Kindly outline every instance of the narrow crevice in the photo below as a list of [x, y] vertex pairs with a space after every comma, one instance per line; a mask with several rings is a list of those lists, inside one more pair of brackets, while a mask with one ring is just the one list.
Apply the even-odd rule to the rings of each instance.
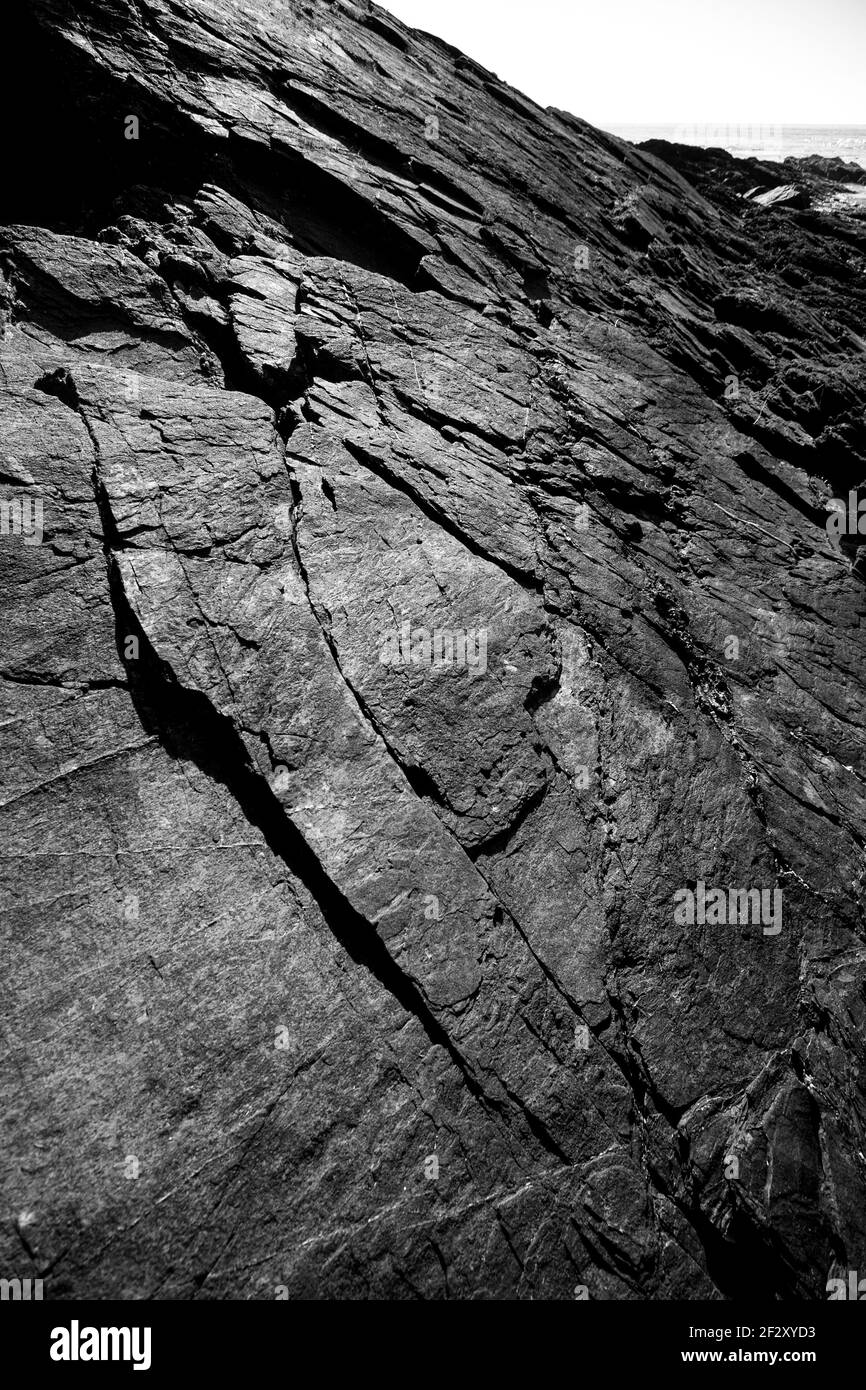
[[783, 480], [761, 464], [751, 452], [741, 452], [735, 456], [735, 461], [750, 480], [760, 483], [804, 517], [808, 521], [824, 530], [827, 513], [825, 509], [816, 505], [811, 505]]
[[494, 565], [523, 588], [541, 592], [543, 588], [543, 581], [532, 571], [520, 568], [482, 546], [428, 500], [404, 478], [397, 474], [356, 440], [343, 436], [342, 443], [354, 459], [395, 490], [408, 497], [425, 516], [476, 556]]
[[502, 1082], [503, 1087], [513, 1107], [519, 1110], [539, 1144], [565, 1167], [573, 1166], [570, 1158], [559, 1145], [542, 1120], [534, 1113], [530, 1107]]
[[86, 679], [72, 677], [67, 679], [53, 673], [34, 671], [17, 671], [6, 669], [0, 669], [0, 680], [32, 687], [55, 688], [71, 694], [81, 694], [96, 690], [111, 689], [128, 689], [128, 683], [117, 678]]
[[[500, 452], [507, 450], [512, 442], [508, 437], [494, 428], [486, 429], [481, 426], [438, 409], [425, 400], [422, 404], [416, 395], [406, 391], [397, 383], [393, 383], [391, 388], [394, 396], [408, 414], [441, 433], [443, 428], [457, 430], [460, 434], [476, 438], [482, 443]], [[411, 353], [411, 344], [407, 336], [404, 340]], [[395, 329], [395, 338], [400, 339], [400, 332]]]
[[584, 1227], [577, 1227], [579, 1237], [594, 1263], [595, 1267], [607, 1271], [626, 1286], [633, 1295], [638, 1298], [640, 1291], [637, 1285], [638, 1273], [628, 1260], [624, 1252], [602, 1233], [597, 1224], [592, 1226], [592, 1234]]
[[[513, 1096], [510, 1109], [486, 1091], [470, 1063], [435, 1016], [418, 985], [397, 964], [372, 924], [355, 909], [328, 874], [251, 758], [232, 720], [216, 711], [204, 694], [181, 685], [168, 664], [158, 657], [128, 600], [115, 554], [120, 540], [97, 463], [94, 467], [93, 486], [102, 525], [110, 595], [115, 618], [115, 647], [129, 674], [129, 691], [144, 732], [158, 740], [170, 758], [191, 762], [211, 780], [225, 787], [248, 821], [260, 831], [270, 850], [307, 889], [336, 940], [354, 962], [368, 971], [411, 1017], [417, 1019], [430, 1043], [443, 1048], [460, 1073], [470, 1094], [490, 1117], [511, 1131], [515, 1114], [519, 1114], [540, 1147], [567, 1163], [568, 1159], [542, 1123], [520, 1099]], [[135, 661], [124, 658], [127, 637], [137, 637], [139, 654]]]
[[503, 854], [515, 836], [534, 811], [542, 804], [550, 789], [550, 782], [545, 780], [519, 805], [513, 819], [504, 827], [483, 841], [466, 848], [467, 855], [476, 864], [481, 859]]
[[[355, 700], [364, 718], [384, 744], [390, 756], [401, 771], [418, 797], [429, 801], [459, 821], [460, 814], [451, 804], [446, 794], [424, 767], [411, 762], [394, 747], [378, 720], [361, 694], [345, 673], [330, 629], [323, 623], [311, 594], [308, 574], [300, 552], [297, 537], [297, 524], [302, 510], [302, 494], [297, 478], [290, 473], [290, 482], [294, 505], [293, 551], [300, 575], [304, 584], [310, 606], [341, 678]], [[483, 843], [466, 847], [460, 840], [459, 831], [449, 826], [469, 859], [474, 862], [481, 854], [492, 854], [503, 848], [528, 816], [543, 800], [549, 788], [546, 781], [521, 804], [513, 821]], [[335, 503], [331, 492], [331, 505]]]
[[614, 1018], [618, 1024], [625, 1046], [621, 1048], [612, 1042], [606, 1049], [609, 1055], [615, 1060], [637, 1103], [639, 1112], [646, 1118], [648, 1100], [654, 1109], [665, 1118], [673, 1130], [677, 1130], [682, 1117], [690, 1108], [689, 1104], [678, 1107], [665, 1100], [655, 1085], [643, 1060], [630, 1038], [621, 1000], [607, 988], [607, 995]]
[[[422, 1025], [431, 1042], [446, 1049], [460, 1069], [472, 1093], [480, 1098], [484, 1093], [466, 1062], [430, 1009], [417, 986], [401, 971], [372, 925], [352, 905], [328, 875], [261, 772], [255, 766], [232, 720], [216, 711], [204, 694], [181, 685], [170, 667], [158, 657], [128, 601], [114, 551], [119, 539], [103, 484], [94, 471], [94, 488], [105, 535], [110, 594], [114, 611], [117, 650], [128, 671], [130, 695], [145, 733], [157, 737], [171, 758], [192, 762], [208, 777], [226, 788], [251, 824], [260, 831], [271, 850], [308, 889], [332, 933], [355, 962], [365, 967]], [[128, 661], [123, 656], [127, 637], [137, 637], [139, 657]]]
[[[102, 527], [109, 593], [115, 620], [115, 642], [118, 656], [128, 676], [128, 689], [144, 732], [158, 739], [170, 757], [192, 762], [210, 779], [226, 787], [250, 824], [259, 829], [270, 849], [307, 888], [336, 939], [356, 963], [365, 967], [408, 1013], [418, 1020], [432, 1044], [443, 1047], [462, 1074], [468, 1089], [487, 1109], [496, 1109], [467, 1062], [433, 1013], [416, 984], [400, 968], [371, 924], [357, 911], [331, 879], [297, 827], [288, 816], [263, 774], [255, 767], [233, 721], [216, 710], [204, 694], [181, 685], [169, 665], [158, 656], [128, 600], [115, 552], [124, 549], [99, 470], [99, 450], [82, 408], [72, 373], [60, 368], [40, 379], [39, 387], [59, 399], [82, 419], [94, 442], [93, 491]], [[128, 637], [137, 638], [138, 658], [126, 659]]]
[[194, 317], [181, 306], [181, 311], [192, 332], [210, 350], [222, 368], [225, 390], [259, 398], [273, 411], [277, 419], [281, 418], [285, 408], [298, 398], [304, 391], [304, 374], [298, 363], [294, 363], [283, 371], [268, 374], [257, 372], [243, 352], [230, 321], [224, 325], [203, 315]]
[[358, 690], [346, 675], [331, 631], [321, 618], [311, 593], [309, 578], [298, 543], [297, 529], [303, 506], [302, 493], [297, 477], [289, 471], [289, 479], [293, 500], [292, 548], [298, 571], [303, 583], [310, 609], [318, 625], [339, 676], [356, 703], [363, 718], [385, 747], [390, 757], [406, 778], [413, 790], [420, 799], [430, 799], [444, 809], [456, 815], [443, 793], [426, 770], [410, 763], [393, 746], [376, 717]]

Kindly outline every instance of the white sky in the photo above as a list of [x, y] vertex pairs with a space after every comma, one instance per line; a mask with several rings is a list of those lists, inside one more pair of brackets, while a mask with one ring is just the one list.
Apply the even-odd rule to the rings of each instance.
[[544, 106], [559, 106], [604, 128], [631, 123], [866, 124], [866, 0], [377, 0], [386, 9], [410, 25], [438, 35]]

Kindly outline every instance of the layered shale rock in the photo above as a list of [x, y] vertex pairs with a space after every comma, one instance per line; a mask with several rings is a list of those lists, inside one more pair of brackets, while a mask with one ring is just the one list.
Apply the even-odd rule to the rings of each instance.
[[[855, 511], [866, 469], [863, 309], [866, 232], [858, 216], [742, 196], [793, 181], [820, 194], [827, 170], [755, 167], [669, 147], [637, 150], [564, 112], [541, 109], [438, 40], [411, 32], [373, 5], [265, 0], [37, 0], [13, 8], [6, 33], [30, 103], [6, 115], [19, 138], [5, 174], [0, 363], [3, 625], [0, 677], [4, 755], [3, 1273], [44, 1276], [48, 1298], [824, 1298], [828, 1279], [866, 1265], [863, 583]], [[700, 909], [711, 888], [782, 895], [776, 924]], [[854, 524], [836, 544], [826, 526], [833, 498], [854, 501]]]

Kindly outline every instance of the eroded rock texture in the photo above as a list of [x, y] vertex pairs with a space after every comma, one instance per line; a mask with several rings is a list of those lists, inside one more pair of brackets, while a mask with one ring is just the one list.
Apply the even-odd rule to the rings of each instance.
[[[3, 1273], [45, 1275], [47, 1297], [268, 1298], [823, 1298], [829, 1276], [866, 1266], [863, 585], [853, 535], [829, 544], [825, 507], [864, 482], [864, 224], [854, 216], [741, 195], [793, 183], [820, 192], [833, 171], [754, 168], [692, 151], [635, 149], [560, 111], [540, 109], [454, 50], [362, 4], [243, 0], [32, 0], [8, 18], [9, 61], [25, 75], [31, 103], [6, 114], [18, 138], [6, 169], [2, 248], [2, 481], [4, 509], [2, 679], [4, 865]], [[673, 895], [697, 884], [783, 891], [783, 929], [676, 921]]]

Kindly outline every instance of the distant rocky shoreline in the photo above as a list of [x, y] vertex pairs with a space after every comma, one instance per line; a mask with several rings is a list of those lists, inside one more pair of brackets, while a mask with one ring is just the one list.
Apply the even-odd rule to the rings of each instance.
[[[733, 192], [758, 204], [830, 210], [829, 200], [840, 200], [831, 210], [860, 215], [866, 196], [866, 169], [854, 162], [815, 154], [804, 157], [789, 156], [782, 162], [767, 161], [754, 157], [741, 158], [723, 149], [671, 143], [659, 138], [641, 142], [636, 148], [645, 149], [674, 166], [705, 192], [713, 191], [722, 196]], [[856, 187], [864, 189], [862, 195], [850, 190]]]

